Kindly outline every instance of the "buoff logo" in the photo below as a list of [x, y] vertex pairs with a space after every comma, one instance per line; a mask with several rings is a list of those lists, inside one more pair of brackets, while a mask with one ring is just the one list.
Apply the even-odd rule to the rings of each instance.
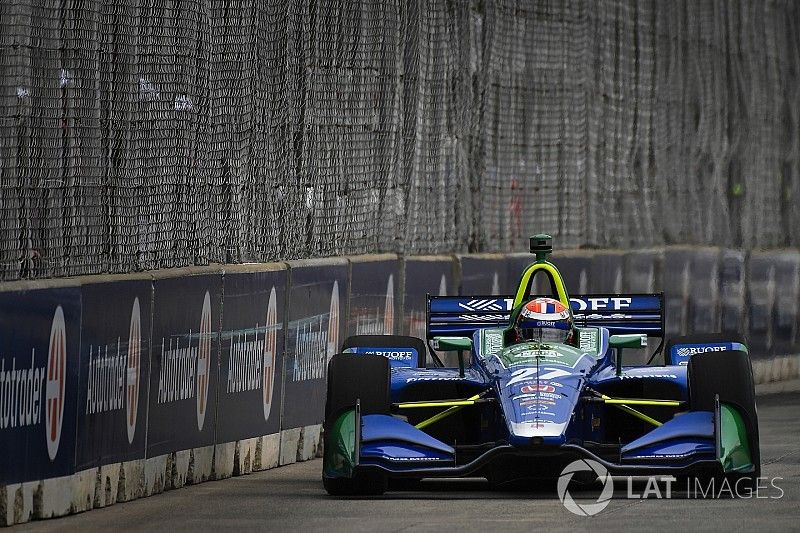
[[47, 378], [45, 394], [46, 400], [46, 418], [45, 423], [48, 454], [51, 461], [55, 459], [59, 446], [63, 423], [66, 375], [66, 337], [64, 316], [62, 307], [59, 305], [56, 309], [53, 319], [51, 330], [48, 353]]
[[718, 345], [716, 346], [688, 347], [682, 347], [677, 349], [677, 355], [682, 357], [686, 357], [691, 355], [715, 351], [725, 351], [729, 347], [725, 345], [720, 346]]
[[202, 308], [200, 329], [199, 334], [199, 345], [197, 363], [197, 418], [198, 430], [202, 432], [207, 406], [207, 397], [209, 385], [211, 353], [211, 321], [212, 323], [210, 300], [210, 293], [206, 291]]

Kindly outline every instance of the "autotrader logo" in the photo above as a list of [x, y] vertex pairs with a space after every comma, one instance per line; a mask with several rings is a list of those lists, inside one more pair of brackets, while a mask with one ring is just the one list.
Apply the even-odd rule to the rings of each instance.
[[66, 335], [64, 314], [60, 304], [54, 314], [51, 330], [48, 354], [46, 395], [46, 431], [48, 455], [51, 461], [55, 459], [59, 446], [62, 428], [64, 411], [66, 372]]
[[207, 290], [204, 296], [199, 333], [199, 340], [196, 373], [197, 371], [197, 390], [196, 407], [198, 431], [202, 431], [206, 412], [209, 383], [211, 372], [210, 368], [212, 345], [211, 329], [212, 317], [211, 312], [210, 295]]
[[[602, 511], [609, 504], [614, 492], [613, 480], [604, 466], [592, 459], [579, 459], [567, 465], [561, 473], [557, 483], [557, 493], [562, 503], [568, 511], [580, 516], [592, 516]], [[575, 474], [581, 472], [594, 472], [604, 487], [595, 503], [577, 503], [572, 497], [568, 489], [569, 484]]]
[[129, 331], [126, 378], [126, 413], [127, 433], [129, 444], [132, 443], [135, 434], [137, 417], [139, 393], [139, 385], [141, 366], [141, 328], [140, 305], [137, 296], [133, 303]]

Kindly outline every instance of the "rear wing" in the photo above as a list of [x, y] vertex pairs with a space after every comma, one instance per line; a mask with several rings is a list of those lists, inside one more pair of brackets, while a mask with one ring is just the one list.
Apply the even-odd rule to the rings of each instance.
[[[655, 294], [602, 294], [580, 295], [569, 298], [577, 327], [605, 327], [613, 334], [625, 334], [638, 333], [663, 339], [665, 330], [663, 293]], [[426, 338], [430, 339], [436, 336], [472, 336], [479, 328], [508, 328], [514, 296], [433, 296], [427, 295]]]

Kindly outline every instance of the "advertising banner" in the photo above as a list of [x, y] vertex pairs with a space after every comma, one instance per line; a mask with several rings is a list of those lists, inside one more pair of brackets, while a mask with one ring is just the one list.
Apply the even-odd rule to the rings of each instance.
[[[561, 274], [569, 294], [587, 294], [591, 292], [589, 284], [592, 252], [571, 250], [556, 250], [548, 259], [555, 264]], [[513, 294], [517, 289], [522, 274], [529, 265], [535, 261], [535, 255], [528, 253], [519, 253], [506, 256], [508, 287], [503, 294]], [[551, 288], [546, 284], [544, 275], [538, 275], [534, 281], [533, 293], [540, 295], [550, 295]]]
[[400, 262], [395, 256], [379, 256], [379, 258], [371, 259], [353, 258], [351, 262], [349, 315], [347, 321], [347, 336], [356, 335], [393, 335], [399, 330]]
[[624, 293], [655, 293], [663, 291], [663, 285], [661, 275], [663, 260], [663, 252], [655, 250], [638, 250], [625, 253], [622, 284]]
[[508, 286], [507, 273], [508, 269], [505, 258], [500, 255], [485, 255], [464, 255], [456, 257], [460, 264], [460, 295], [498, 295], [507, 294], [514, 291]]
[[798, 309], [800, 305], [800, 253], [793, 251], [783, 251], [774, 253], [775, 263], [775, 278], [776, 292], [773, 327], [774, 331], [774, 352], [779, 355], [791, 354], [800, 352], [800, 339], [798, 339], [798, 332], [800, 316]]
[[665, 298], [666, 338], [677, 336], [686, 335], [690, 332], [691, 324], [689, 317], [689, 312], [691, 304], [692, 272], [692, 257], [696, 250], [689, 248], [667, 248], [664, 253], [663, 274], [663, 287]]
[[776, 281], [776, 266], [774, 256], [767, 253], [752, 252], [747, 261], [748, 296], [747, 315], [748, 328], [747, 341], [751, 357], [756, 358], [768, 356], [774, 353], [774, 339], [773, 316], [775, 305], [777, 288]]
[[321, 423], [324, 415], [327, 363], [333, 355], [339, 352], [344, 337], [349, 290], [347, 260], [330, 260], [290, 262], [290, 276], [286, 338], [283, 413], [281, 430]]
[[281, 396], [282, 396], [286, 293], [288, 276], [286, 270], [276, 265], [275, 270], [252, 272], [239, 272], [237, 267], [227, 267], [224, 275], [223, 322], [220, 344], [220, 376], [217, 405], [217, 444], [280, 432]]
[[426, 294], [445, 296], [443, 295], [454, 294], [454, 261], [451, 257], [437, 256], [429, 257], [409, 257], [404, 260], [404, 292], [403, 325], [401, 334], [425, 339], [426, 319]]
[[[620, 294], [623, 290], [623, 271], [625, 255], [623, 252], [611, 251], [594, 251], [590, 257], [590, 262], [588, 286], [589, 293], [599, 293]], [[582, 290], [580, 294], [585, 294]]]
[[692, 272], [690, 292], [689, 327], [691, 333], [711, 333], [720, 331], [719, 320], [719, 289], [720, 285], [719, 272], [719, 267], [720, 250], [713, 248], [701, 248], [694, 251], [692, 259]]
[[78, 437], [77, 442], [77, 469], [80, 470], [104, 464], [144, 458], [146, 433], [150, 354], [150, 342], [152, 283], [150, 279], [85, 284], [81, 288], [83, 306], [80, 357], [80, 375], [77, 416]]
[[745, 336], [746, 297], [745, 270], [745, 253], [737, 250], [723, 250], [720, 255], [720, 265], [719, 274], [720, 282], [719, 289], [720, 311], [720, 331], [726, 334]]
[[222, 272], [154, 280], [154, 295], [152, 345], [150, 374], [147, 455], [153, 457], [174, 451], [212, 445], [214, 441], [215, 411], [218, 375], [219, 337], [222, 285]]
[[76, 417], [78, 401], [80, 345], [81, 295], [79, 286], [0, 293], [0, 411], [0, 484], [13, 483], [72, 474], [75, 470]]

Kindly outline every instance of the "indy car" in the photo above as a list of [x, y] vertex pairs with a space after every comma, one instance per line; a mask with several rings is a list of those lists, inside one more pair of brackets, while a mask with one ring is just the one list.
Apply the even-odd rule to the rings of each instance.
[[[342, 352], [329, 360], [324, 427], [323, 484], [330, 495], [375, 495], [412, 480], [427, 478], [485, 477], [494, 487], [523, 480], [527, 483], [555, 479], [566, 465], [577, 459], [595, 460], [612, 475], [720, 476], [752, 482], [760, 475], [759, 439], [752, 370], [747, 349], [741, 339], [718, 334], [702, 334], [665, 340], [663, 293], [569, 295], [558, 268], [547, 259], [552, 252], [552, 238], [539, 234], [530, 239], [535, 261], [524, 269], [514, 296], [427, 296], [427, 339], [399, 336], [357, 336], [346, 339]], [[626, 351], [646, 348], [649, 337], [659, 341], [646, 365], [626, 365]], [[445, 367], [436, 352], [456, 352], [459, 367]]]

